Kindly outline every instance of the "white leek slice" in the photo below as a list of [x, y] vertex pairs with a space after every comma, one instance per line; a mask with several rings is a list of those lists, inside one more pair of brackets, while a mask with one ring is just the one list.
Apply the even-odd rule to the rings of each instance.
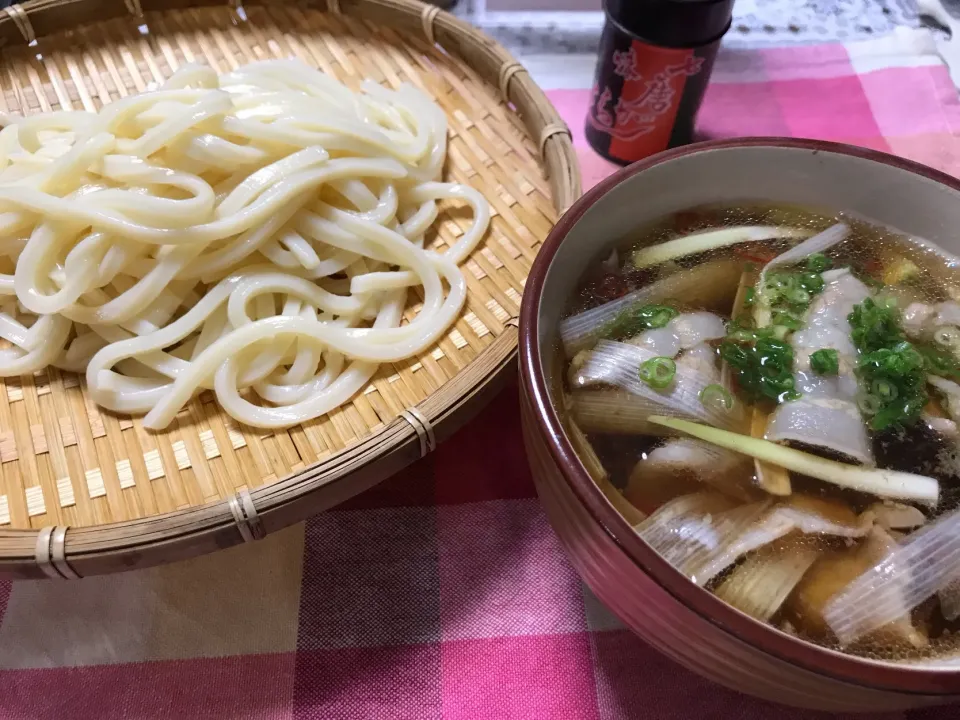
[[939, 302], [935, 307], [936, 312], [935, 325], [947, 325], [956, 327], [960, 327], [960, 304], [954, 301]]
[[696, 584], [705, 585], [747, 553], [767, 545], [796, 530], [810, 535], [833, 535], [841, 537], [863, 537], [871, 529], [871, 517], [859, 518], [839, 503], [796, 495], [779, 504], [770, 499], [722, 510], [722, 500], [708, 493], [697, 493], [668, 503], [637, 527], [639, 535], [661, 555]]
[[712, 557], [722, 546], [728, 537], [737, 536], [763, 512], [766, 506], [758, 503], [736, 507], [735, 501], [717, 493], [703, 492], [682, 496], [664, 505], [635, 528], [640, 537], [674, 567], [696, 582], [694, 573], [704, 559]]
[[955, 421], [942, 417], [936, 416], [927, 412], [921, 413], [921, 418], [933, 431], [942, 436], [955, 442], [960, 441], [960, 429]]
[[571, 413], [581, 428], [587, 432], [603, 434], [650, 435], [657, 436], [674, 434], [669, 429], [649, 423], [647, 418], [655, 414], [666, 414], [670, 411], [662, 402], [649, 400], [620, 390], [592, 390], [575, 392], [570, 395]]
[[941, 612], [946, 620], [953, 622], [960, 617], [960, 577], [946, 584], [938, 593], [938, 599], [940, 603]]
[[603, 304], [562, 320], [559, 325], [559, 333], [566, 357], [572, 357], [581, 350], [589, 348], [599, 339], [606, 328], [619, 314], [633, 306], [670, 300], [682, 300], [685, 304], [706, 309], [715, 309], [723, 313], [728, 312], [728, 307], [723, 306], [735, 291], [740, 277], [742, 263], [732, 258], [708, 262], [664, 278], [610, 302]]
[[883, 497], [917, 501], [936, 506], [939, 499], [939, 484], [936, 479], [920, 475], [885, 469], [867, 468], [838, 462], [759, 438], [755, 438], [681, 419], [662, 416], [650, 416], [647, 421], [682, 432], [712, 443], [823, 481], [839, 486]]
[[850, 235], [850, 227], [842, 223], [838, 223], [824, 231], [808, 239], [776, 257], [764, 266], [758, 280], [754, 316], [757, 327], [765, 327], [771, 323], [771, 308], [769, 300], [769, 293], [764, 292], [767, 272], [775, 268], [797, 263], [813, 254], [824, 251], [841, 242]]
[[[680, 497], [662, 506], [655, 514], [659, 523], [669, 523], [682, 520], [691, 516], [700, 516], [712, 515], [730, 510], [736, 506], [736, 502], [730, 498], [715, 492], [704, 491]], [[634, 528], [639, 532], [645, 528], [639, 525]], [[647, 521], [650, 525], [654, 524], [652, 516]]]
[[[876, 465], [866, 423], [857, 405], [858, 385], [853, 369], [856, 365], [857, 351], [851, 339], [852, 330], [848, 318], [856, 305], [870, 296], [870, 290], [846, 268], [823, 272], [823, 291], [813, 298], [803, 320], [804, 326], [792, 335], [789, 341], [793, 348], [795, 357], [793, 368], [796, 390], [802, 394], [799, 399], [779, 404], [770, 419], [764, 437], [775, 442], [794, 442], [832, 451], [862, 464], [871, 466]], [[839, 374], [833, 377], [819, 376], [811, 370], [810, 361], [813, 352], [823, 347], [835, 349], [838, 358]]]
[[[882, 561], [896, 549], [897, 544], [893, 537], [879, 526], [874, 525], [865, 539], [855, 546], [826, 552], [806, 574], [787, 601], [784, 610], [796, 626], [805, 636], [823, 641], [834, 641], [835, 637], [825, 616], [826, 610], [832, 600], [860, 575]], [[858, 645], [866, 649], [892, 645], [922, 647], [928, 643], [924, 633], [912, 625], [909, 609], [901, 598], [895, 598], [891, 622], [864, 636]]]
[[851, 232], [849, 226], [843, 223], [836, 223], [825, 230], [811, 237], [812, 233], [807, 233], [805, 241], [776, 256], [764, 266], [760, 280], [763, 281], [766, 271], [775, 268], [797, 263], [816, 253], [824, 252], [848, 237]]
[[938, 391], [942, 395], [947, 412], [953, 421], [960, 420], [960, 385], [954, 382], [938, 376], [932, 375], [928, 375], [927, 379], [928, 383]]
[[657, 356], [675, 357], [682, 350], [686, 350], [710, 341], [722, 339], [726, 334], [726, 325], [723, 319], [714, 313], [698, 311], [677, 315], [665, 327], [646, 330], [624, 342], [651, 350]]
[[610, 385], [659, 405], [666, 411], [655, 413], [688, 417], [721, 427], [737, 427], [742, 421], [742, 408], [738, 403], [731, 411], [712, 405], [705, 405], [700, 398], [704, 389], [716, 381], [715, 377], [699, 372], [683, 363], [677, 363], [673, 379], [667, 387], [660, 389], [653, 388], [640, 378], [639, 371], [642, 363], [657, 357], [652, 351], [626, 343], [602, 340], [596, 346], [570, 383], [576, 388], [586, 388], [597, 385]]
[[717, 587], [715, 594], [733, 607], [762, 621], [768, 621], [778, 610], [822, 552], [815, 542], [805, 543], [792, 535], [760, 550], [750, 556], [739, 566]]
[[707, 584], [725, 569], [735, 563], [737, 559], [786, 535], [793, 530], [794, 525], [791, 519], [771, 508], [772, 500], [767, 500], [739, 507], [726, 514], [732, 521], [719, 546], [710, 553], [700, 554], [687, 564], [686, 572], [693, 582], [702, 586]]
[[807, 238], [813, 234], [810, 230], [803, 228], [768, 226], [737, 226], [727, 228], [703, 230], [695, 233], [637, 250], [633, 253], [632, 262], [637, 269], [641, 269], [684, 257], [747, 242], [753, 242], [783, 239]]
[[740, 532], [728, 534], [719, 548], [708, 557], [702, 558], [698, 565], [689, 568], [690, 577], [698, 584], [706, 584], [745, 554], [767, 545], [795, 530], [805, 534], [857, 538], [865, 536], [871, 528], [872, 517], [856, 517], [849, 509], [840, 503], [796, 494], [784, 501], [774, 504], [769, 500], [757, 504], [759, 509], [750, 522]]
[[879, 562], [858, 577], [830, 600], [824, 611], [824, 619], [843, 644], [848, 644], [868, 633], [886, 625], [916, 607], [960, 577], [960, 511], [953, 511], [905, 538], [903, 542]]

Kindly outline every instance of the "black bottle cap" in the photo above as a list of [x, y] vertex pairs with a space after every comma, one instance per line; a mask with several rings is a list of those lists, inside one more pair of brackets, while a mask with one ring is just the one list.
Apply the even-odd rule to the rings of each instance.
[[629, 34], [656, 45], [672, 47], [695, 47], [715, 41], [725, 33], [730, 25], [734, 0], [604, 0], [604, 8], [609, 18]]

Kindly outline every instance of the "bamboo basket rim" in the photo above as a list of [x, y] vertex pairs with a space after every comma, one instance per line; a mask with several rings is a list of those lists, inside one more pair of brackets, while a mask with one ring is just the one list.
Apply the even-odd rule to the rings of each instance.
[[[145, 567], [183, 559], [257, 539], [303, 520], [367, 489], [424, 456], [476, 414], [514, 370], [518, 343], [518, 317], [510, 317], [501, 333], [470, 362], [425, 398], [380, 429], [328, 457], [290, 475], [223, 500], [209, 502], [163, 514], [106, 524], [70, 527], [50, 526], [39, 529], [0, 529], [0, 573], [22, 578], [73, 578]], [[440, 8], [413, 0], [317, 0], [305, 3], [282, 0], [282, 5], [348, 16], [378, 26], [414, 32], [476, 72], [482, 80], [498, 90], [509, 110], [511, 105], [540, 152], [540, 165], [549, 181], [550, 199], [560, 216], [581, 194], [580, 173], [569, 130], [544, 93], [521, 64], [507, 50], [486, 34]], [[6, 48], [35, 44], [39, 39], [88, 23], [125, 17], [142, 18], [145, 13], [227, 6], [236, 12], [244, 7], [241, 0], [30, 0], [0, 11], [0, 66]], [[269, 5], [263, 0], [251, 0], [246, 6]]]

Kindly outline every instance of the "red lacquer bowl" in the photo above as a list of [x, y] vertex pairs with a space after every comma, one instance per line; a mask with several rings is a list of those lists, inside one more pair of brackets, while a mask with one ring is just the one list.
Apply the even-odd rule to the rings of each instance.
[[520, 327], [520, 368], [524, 439], [540, 498], [575, 567], [595, 594], [631, 629], [660, 651], [698, 673], [734, 689], [777, 702], [836, 711], [886, 711], [960, 701], [960, 658], [910, 665], [862, 659], [809, 644], [744, 615], [687, 580], [644, 543], [595, 486], [575, 454], [561, 424], [553, 392], [562, 369], [557, 352], [557, 323], [582, 270], [635, 228], [672, 212], [711, 202], [769, 201], [856, 212], [928, 239], [956, 254], [960, 248], [960, 180], [918, 164], [870, 150], [816, 141], [768, 138], [708, 142], [673, 150], [624, 168], [585, 194], [560, 220], [538, 255], [525, 288]]

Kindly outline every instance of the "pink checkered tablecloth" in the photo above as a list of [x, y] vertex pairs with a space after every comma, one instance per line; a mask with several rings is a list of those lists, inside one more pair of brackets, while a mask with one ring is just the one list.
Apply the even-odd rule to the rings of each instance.
[[[81, 581], [0, 583], [0, 718], [223, 719], [420, 720], [573, 720], [822, 718], [826, 715], [778, 708], [713, 685], [666, 660], [625, 630], [585, 589], [566, 560], [536, 500], [521, 443], [515, 386], [510, 388], [453, 439], [424, 460], [351, 503], [259, 542], [182, 564]], [[960, 108], [957, 93], [928, 36], [918, 31], [855, 45], [722, 53], [699, 122], [704, 138], [751, 134], [808, 136], [854, 143], [903, 155], [955, 173], [960, 172]], [[584, 146], [581, 130], [589, 88], [569, 86], [550, 93], [574, 132], [588, 186], [613, 169]], [[874, 716], [904, 720], [956, 718], [957, 709]]]

